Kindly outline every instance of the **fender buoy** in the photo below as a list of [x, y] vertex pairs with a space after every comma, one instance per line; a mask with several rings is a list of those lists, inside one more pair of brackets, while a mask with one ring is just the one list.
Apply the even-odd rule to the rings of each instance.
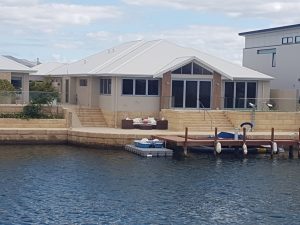
[[247, 145], [244, 143], [242, 147], [244, 155], [247, 155], [248, 151], [247, 149]]
[[222, 150], [221, 143], [219, 142], [217, 142], [216, 147], [216, 151], [219, 155], [220, 154]]
[[275, 153], [275, 155], [278, 151], [277, 143], [275, 142], [272, 143], [273, 149], [273, 153]]

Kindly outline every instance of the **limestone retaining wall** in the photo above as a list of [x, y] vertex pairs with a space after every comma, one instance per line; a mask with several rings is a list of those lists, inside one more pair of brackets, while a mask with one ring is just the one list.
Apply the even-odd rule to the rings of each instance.
[[[267, 131], [272, 129], [270, 128], [273, 128], [278, 131], [298, 131], [298, 130], [300, 126], [300, 113], [298, 112], [257, 112], [256, 110], [254, 117], [255, 125], [254, 130], [257, 131]], [[246, 122], [251, 122], [251, 112], [228, 111], [226, 111], [227, 118], [228, 117], [231, 121], [235, 127], [239, 127], [241, 123]]]

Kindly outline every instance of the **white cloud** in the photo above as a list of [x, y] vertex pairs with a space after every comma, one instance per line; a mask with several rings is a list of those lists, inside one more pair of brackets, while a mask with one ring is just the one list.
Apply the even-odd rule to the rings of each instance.
[[15, 24], [33, 28], [36, 27], [45, 31], [55, 29], [64, 25], [86, 25], [99, 20], [116, 18], [121, 16], [122, 14], [119, 9], [113, 6], [86, 5], [72, 4], [50, 3], [43, 3], [39, 1], [35, 0], [23, 0], [25, 1], [17, 0], [2, 0], [0, 3], [0, 19], [1, 23]]
[[112, 33], [105, 31], [100, 31], [96, 32], [91, 32], [86, 34], [87, 37], [92, 38], [97, 40], [101, 40], [104, 41], [110, 39], [112, 37]]
[[228, 16], [233, 17], [249, 17], [262, 18], [271, 20], [273, 24], [280, 24], [293, 23], [300, 22], [299, 15], [300, 8], [300, 4], [299, 0], [278, 0], [280, 1], [266, 0], [263, 1], [259, 0], [225, 0], [211, 0], [207, 1], [201, 0], [123, 0], [123, 2], [133, 5], [144, 6], [150, 5], [157, 6], [171, 7], [176, 9], [185, 10], [193, 10], [211, 12], [217, 13], [221, 12]]
[[83, 43], [81, 42], [64, 42], [62, 43], [56, 43], [53, 45], [55, 48], [64, 49], [75, 49], [83, 45]]

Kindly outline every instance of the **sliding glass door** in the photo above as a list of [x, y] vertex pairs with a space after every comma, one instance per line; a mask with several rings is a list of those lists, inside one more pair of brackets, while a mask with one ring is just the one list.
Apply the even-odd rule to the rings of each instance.
[[179, 108], [210, 108], [211, 104], [211, 81], [207, 81], [187, 80], [173, 80], [172, 83], [172, 107]]
[[197, 90], [198, 86], [197, 81], [186, 81], [185, 98], [185, 107], [188, 108], [197, 108]]
[[180, 81], [174, 80], [176, 81], [172, 81], [172, 107], [181, 108], [183, 107], [183, 103], [184, 97], [183, 99], [184, 91], [184, 81]]

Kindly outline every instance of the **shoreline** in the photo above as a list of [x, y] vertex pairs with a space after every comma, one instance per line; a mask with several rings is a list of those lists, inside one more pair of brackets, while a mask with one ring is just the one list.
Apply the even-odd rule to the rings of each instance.
[[[125, 129], [107, 128], [83, 127], [85, 128], [0, 128], [0, 145], [25, 144], [66, 144], [98, 148], [122, 149], [127, 144], [132, 144], [133, 140], [144, 138], [150, 138], [155, 135], [184, 135], [184, 131], [179, 132], [164, 130], [143, 130], [133, 129], [129, 130]], [[248, 139], [261, 138], [269, 139], [271, 135], [271, 131], [259, 132], [247, 132]], [[298, 139], [298, 132], [275, 132], [275, 138]], [[205, 137], [209, 135], [213, 135], [215, 131], [210, 131], [198, 132], [194, 131], [189, 133], [189, 135], [195, 135]]]

